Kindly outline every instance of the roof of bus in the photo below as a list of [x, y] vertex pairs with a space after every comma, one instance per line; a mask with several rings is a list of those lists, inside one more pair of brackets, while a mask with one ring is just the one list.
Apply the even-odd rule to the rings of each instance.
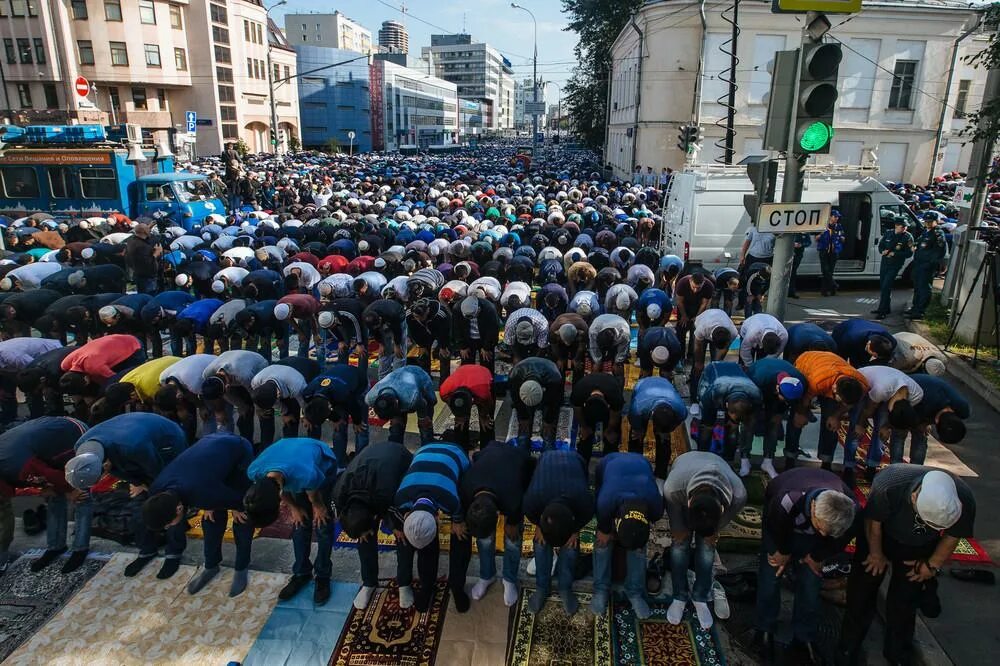
[[199, 180], [207, 179], [204, 175], [191, 173], [177, 172], [173, 173], [165, 173], [144, 175], [137, 179], [138, 182], [163, 182], [167, 181], [172, 182], [176, 181]]

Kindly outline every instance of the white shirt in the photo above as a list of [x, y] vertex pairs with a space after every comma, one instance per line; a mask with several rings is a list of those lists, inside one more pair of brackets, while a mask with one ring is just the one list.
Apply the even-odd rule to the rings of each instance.
[[[323, 296], [328, 299], [337, 298], [345, 298], [350, 296], [354, 293], [353, 288], [353, 283], [354, 277], [346, 273], [338, 273], [329, 276], [321, 281], [321, 283], [331, 285], [332, 293], [328, 296]], [[324, 290], [321, 286], [318, 291], [322, 295]]]
[[317, 285], [323, 278], [317, 269], [309, 263], [305, 262], [292, 262], [283, 268], [283, 275], [288, 277], [293, 269], [301, 269], [300, 286], [308, 290]]
[[694, 335], [697, 341], [707, 342], [711, 340], [712, 332], [717, 328], [721, 326], [729, 330], [732, 338], [735, 339], [739, 334], [729, 315], [720, 309], [707, 309], [695, 318], [694, 323]]
[[494, 302], [497, 302], [501, 296], [502, 290], [500, 283], [496, 278], [485, 276], [477, 279], [470, 284], [467, 293], [470, 295], [474, 294], [476, 289], [481, 289], [485, 294], [485, 298]]
[[595, 318], [589, 328], [589, 347], [591, 356], [595, 363], [600, 362], [602, 358], [602, 353], [598, 346], [597, 339], [599, 333], [609, 328], [613, 328], [616, 332], [616, 348], [615, 363], [624, 363], [627, 357], [631, 339], [631, 327], [625, 319], [615, 314], [602, 314]]
[[200, 393], [204, 380], [204, 370], [218, 358], [212, 354], [195, 354], [185, 357], [163, 370], [159, 380], [161, 385], [165, 385], [169, 380], [173, 379], [190, 392], [195, 393]]
[[919, 372], [928, 359], [936, 358], [947, 364], [947, 357], [938, 347], [918, 334], [910, 332], [902, 332], [894, 335], [897, 343], [891, 362], [891, 366], [906, 373]]
[[780, 345], [776, 353], [769, 355], [770, 358], [781, 358], [788, 336], [785, 327], [774, 317], [766, 313], [758, 313], [746, 319], [738, 330], [741, 339], [739, 355], [744, 365], [750, 365], [754, 360], [754, 352], [760, 347], [761, 341], [765, 334], [774, 332], [779, 337]]
[[459, 296], [463, 297], [467, 295], [468, 291], [468, 283], [460, 280], [450, 280], [442, 287], [442, 291], [445, 289], [449, 289]]
[[231, 285], [240, 285], [243, 279], [250, 272], [246, 269], [241, 267], [227, 267], [217, 272], [213, 279], [216, 280], [221, 280], [224, 278]]
[[302, 374], [290, 366], [274, 364], [267, 367], [256, 374], [251, 381], [251, 390], [257, 389], [268, 381], [272, 381], [276, 384], [280, 398], [285, 399], [294, 398], [304, 405], [301, 395], [307, 384]]
[[37, 357], [47, 352], [64, 346], [57, 340], [44, 338], [24, 337], [18, 337], [7, 340], [0, 341], [0, 370], [9, 372], [23, 369]]
[[247, 305], [246, 301], [242, 299], [235, 299], [226, 302], [215, 311], [211, 316], [209, 320], [209, 324], [223, 324], [227, 326], [232, 322], [238, 312], [246, 309]]
[[225, 251], [222, 256], [235, 259], [237, 263], [255, 256], [255, 252], [252, 248], [244, 246], [237, 247], [233, 247]]
[[909, 392], [909, 400], [912, 405], [918, 404], [922, 400], [924, 393], [922, 388], [910, 377], [901, 371], [891, 367], [883, 366], [870, 366], [858, 369], [860, 373], [864, 375], [868, 382], [870, 387], [868, 395], [869, 400], [875, 403], [885, 403], [901, 388], [906, 387]]
[[37, 289], [44, 278], [57, 272], [64, 268], [61, 264], [53, 262], [35, 262], [15, 269], [9, 272], [6, 276], [20, 281], [23, 289]]
[[526, 283], [519, 281], [513, 281], [508, 284], [501, 297], [500, 302], [502, 306], [507, 307], [509, 301], [512, 296], [516, 296], [522, 305], [530, 304], [531, 287]]
[[220, 371], [224, 371], [231, 381], [245, 388], [250, 388], [251, 382], [255, 375], [270, 364], [260, 353], [247, 350], [229, 350], [219, 355], [203, 370], [203, 380], [214, 376]]

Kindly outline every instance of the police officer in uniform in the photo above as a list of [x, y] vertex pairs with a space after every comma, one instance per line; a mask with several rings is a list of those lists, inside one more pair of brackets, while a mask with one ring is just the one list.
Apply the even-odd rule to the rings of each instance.
[[938, 218], [935, 212], [927, 211], [923, 218], [925, 229], [916, 241], [916, 248], [914, 254], [912, 276], [914, 287], [914, 294], [911, 308], [904, 314], [910, 319], [922, 319], [930, 300], [933, 279], [937, 272], [940, 261], [944, 258], [946, 251], [946, 241], [943, 231], [937, 227]]
[[911, 234], [907, 231], [905, 218], [894, 216], [888, 221], [893, 223], [892, 227], [887, 229], [879, 243], [878, 249], [882, 256], [880, 271], [880, 299], [878, 307], [871, 312], [880, 320], [886, 318], [891, 310], [891, 293], [895, 278], [905, 262], [913, 253], [914, 240]]

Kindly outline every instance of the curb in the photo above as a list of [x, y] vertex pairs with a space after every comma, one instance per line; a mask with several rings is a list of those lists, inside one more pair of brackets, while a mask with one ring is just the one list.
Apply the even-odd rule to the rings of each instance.
[[[923, 666], [955, 666], [953, 662], [937, 641], [932, 632], [919, 613], [916, 617], [913, 645], [913, 651], [914, 663]], [[878, 614], [884, 625], [886, 613], [885, 609], [887, 585], [883, 585], [879, 591], [877, 603]]]
[[[996, 412], [1000, 413], [1000, 390], [981, 376], [964, 358], [938, 346], [948, 359], [947, 372], [956, 378], [984, 399]], [[930, 340], [928, 327], [924, 323], [908, 320], [905, 327], [908, 331], [916, 333]]]

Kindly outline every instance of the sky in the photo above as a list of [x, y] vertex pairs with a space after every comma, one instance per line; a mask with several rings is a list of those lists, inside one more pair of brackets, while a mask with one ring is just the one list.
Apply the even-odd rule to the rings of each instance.
[[[405, 19], [400, 9], [402, 0], [339, 0], [335, 2], [315, 0], [288, 0], [288, 4], [275, 10], [274, 14], [279, 25], [284, 26], [283, 15], [289, 13], [332, 13], [337, 10], [371, 30], [374, 43], [382, 22], [390, 19], [403, 20], [409, 32], [410, 56], [419, 57], [421, 46], [429, 46], [431, 34], [464, 32], [471, 34], [474, 42], [486, 42], [506, 56], [513, 65], [516, 81], [531, 77], [533, 44], [532, 36], [533, 24], [527, 12], [512, 8], [510, 0], [476, 0], [472, 2], [460, 2], [456, 0], [405, 0]], [[577, 41], [575, 33], [565, 31], [567, 20], [563, 13], [560, 0], [522, 0], [518, 3], [534, 12], [538, 26], [538, 72], [541, 79], [563, 86], [572, 74], [575, 64], [573, 49]], [[555, 84], [547, 87], [547, 103], [557, 103], [559, 93]]]

